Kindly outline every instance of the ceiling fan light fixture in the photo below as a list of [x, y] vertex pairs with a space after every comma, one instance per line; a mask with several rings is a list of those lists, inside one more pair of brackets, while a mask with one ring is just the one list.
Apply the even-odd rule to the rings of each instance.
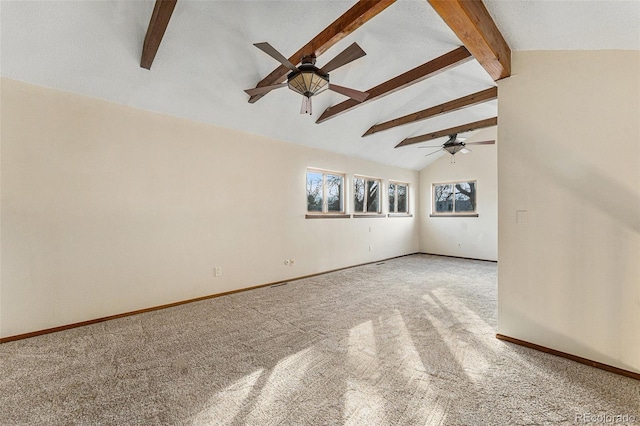
[[301, 94], [301, 95], [309, 97], [313, 96], [329, 88], [329, 82], [328, 78], [320, 75], [312, 71], [307, 71], [301, 70], [300, 72], [296, 73], [289, 78], [288, 83], [290, 89]]
[[289, 88], [298, 93], [309, 98], [329, 88], [329, 75], [321, 73], [319, 69], [315, 65], [315, 57], [313, 56], [303, 58], [302, 63], [298, 68], [298, 71], [290, 73], [287, 78]]
[[465, 149], [465, 147], [464, 143], [460, 143], [458, 144], [454, 144], [450, 145], [444, 144], [443, 149], [450, 153], [452, 155], [454, 155], [464, 149]]
[[289, 89], [309, 98], [312, 96], [324, 91], [329, 88], [329, 78], [317, 74], [313, 71], [300, 70], [300, 72], [294, 73], [289, 79]]

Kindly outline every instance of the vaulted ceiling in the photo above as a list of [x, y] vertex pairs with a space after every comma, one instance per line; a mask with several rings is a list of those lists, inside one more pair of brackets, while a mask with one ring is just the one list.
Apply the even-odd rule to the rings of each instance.
[[[477, 10], [466, 11], [468, 19], [452, 8], [468, 2], [431, 0], [377, 1], [373, 12], [353, 1], [168, 1], [165, 10], [155, 8], [155, 0], [70, 2], [64, 1], [4, 1], [0, 2], [1, 34], [0, 74], [6, 77], [94, 97], [130, 106], [240, 130], [298, 144], [418, 170], [438, 157], [418, 149], [431, 135], [437, 138], [428, 143], [443, 143], [446, 139], [440, 131], [451, 129], [469, 131], [470, 123], [493, 124], [498, 115], [494, 79], [508, 75], [503, 51], [481, 51], [497, 44], [494, 33], [477, 23]], [[640, 49], [640, 0], [608, 2], [590, 1], [485, 1], [488, 16], [514, 50], [581, 49]], [[252, 45], [266, 41], [292, 61], [307, 49], [315, 50], [320, 67], [356, 41], [368, 55], [331, 72], [331, 83], [370, 92], [370, 100], [358, 106], [339, 93], [325, 92], [313, 97], [313, 116], [299, 114], [301, 95], [286, 89], [275, 90], [258, 99], [251, 99], [243, 90], [255, 87], [281, 64]], [[362, 14], [349, 25], [335, 29], [331, 24], [348, 14]], [[162, 27], [167, 21], [166, 32], [154, 31], [154, 25]], [[482, 62], [464, 54], [467, 48]], [[488, 64], [491, 55], [500, 60]]]

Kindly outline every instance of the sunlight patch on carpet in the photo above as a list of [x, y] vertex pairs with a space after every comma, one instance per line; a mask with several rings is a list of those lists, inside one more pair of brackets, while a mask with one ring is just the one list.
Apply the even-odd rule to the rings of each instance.
[[240, 411], [245, 401], [251, 393], [255, 385], [263, 373], [264, 369], [260, 369], [241, 378], [220, 391], [212, 398], [208, 407], [196, 415], [192, 420], [192, 425], [211, 424], [230, 424]]
[[349, 423], [364, 424], [374, 419], [384, 418], [384, 400], [378, 391], [377, 386], [382, 375], [377, 354], [373, 323], [369, 320], [351, 328], [349, 331], [347, 363], [351, 376], [347, 381], [347, 390], [345, 394], [344, 417]]
[[[434, 326], [436, 331], [459, 367], [472, 382], [478, 384], [483, 381], [483, 377], [482, 373], [488, 369], [490, 365], [485, 356], [476, 348], [460, 337], [459, 333], [463, 332], [469, 334], [462, 323], [447, 305], [434, 294], [433, 297], [426, 294], [422, 298], [429, 306], [425, 311], [426, 316]], [[470, 337], [465, 335], [466, 338]]]
[[256, 400], [254, 408], [245, 420], [249, 423], [256, 422], [260, 422], [260, 419], [269, 418], [276, 424], [288, 416], [288, 408], [287, 403], [296, 398], [294, 398], [302, 384], [303, 378], [309, 367], [313, 363], [315, 355], [313, 348], [309, 347], [282, 359], [278, 363], [273, 369]]

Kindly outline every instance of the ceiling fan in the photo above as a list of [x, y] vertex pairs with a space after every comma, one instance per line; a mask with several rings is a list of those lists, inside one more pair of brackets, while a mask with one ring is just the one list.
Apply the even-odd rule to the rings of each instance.
[[424, 156], [428, 156], [436, 153], [443, 150], [449, 153], [454, 157], [457, 152], [467, 153], [472, 151], [465, 146], [470, 145], [482, 145], [495, 144], [495, 140], [492, 140], [464, 143], [465, 138], [457, 138], [457, 134], [451, 134], [448, 139], [443, 145], [439, 146], [422, 146], [417, 148], [440, 148]]
[[312, 114], [311, 103], [311, 97], [328, 89], [349, 97], [359, 102], [363, 102], [368, 97], [369, 93], [329, 83], [329, 72], [360, 58], [366, 54], [356, 42], [352, 44], [321, 68], [315, 67], [316, 59], [315, 54], [303, 57], [301, 61], [301, 65], [297, 67], [281, 54], [267, 42], [253, 44], [258, 48], [272, 57], [291, 70], [287, 77], [287, 82], [244, 90], [251, 96], [265, 94], [277, 88], [287, 87], [303, 96], [300, 114]]

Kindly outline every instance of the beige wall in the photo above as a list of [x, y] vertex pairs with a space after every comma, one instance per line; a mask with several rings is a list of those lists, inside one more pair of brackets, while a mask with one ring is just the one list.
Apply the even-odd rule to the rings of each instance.
[[[473, 152], [465, 154], [459, 153], [455, 155], [455, 163], [451, 163], [451, 156], [447, 154], [438, 159], [420, 172], [420, 248], [422, 252], [427, 253], [497, 261], [497, 158], [496, 145], [484, 145], [482, 146], [468, 146]], [[477, 180], [477, 207], [478, 217], [430, 217], [432, 210], [432, 183], [459, 181]], [[467, 142], [490, 140], [495, 140], [497, 131], [495, 127], [479, 131]]]
[[[640, 373], [640, 51], [556, 52], [513, 52], [512, 77], [499, 82], [499, 109], [500, 113], [498, 162], [499, 186], [499, 333]], [[519, 210], [521, 222], [516, 223]]]
[[[419, 251], [417, 218], [305, 220], [305, 174], [307, 166], [410, 182], [411, 210], [416, 211], [418, 173], [180, 119], [5, 79], [1, 82], [1, 230], [0, 335], [4, 337], [216, 293], [257, 285]], [[222, 266], [222, 277], [214, 277], [213, 267]], [[284, 266], [284, 259], [295, 259], [294, 267]]]

